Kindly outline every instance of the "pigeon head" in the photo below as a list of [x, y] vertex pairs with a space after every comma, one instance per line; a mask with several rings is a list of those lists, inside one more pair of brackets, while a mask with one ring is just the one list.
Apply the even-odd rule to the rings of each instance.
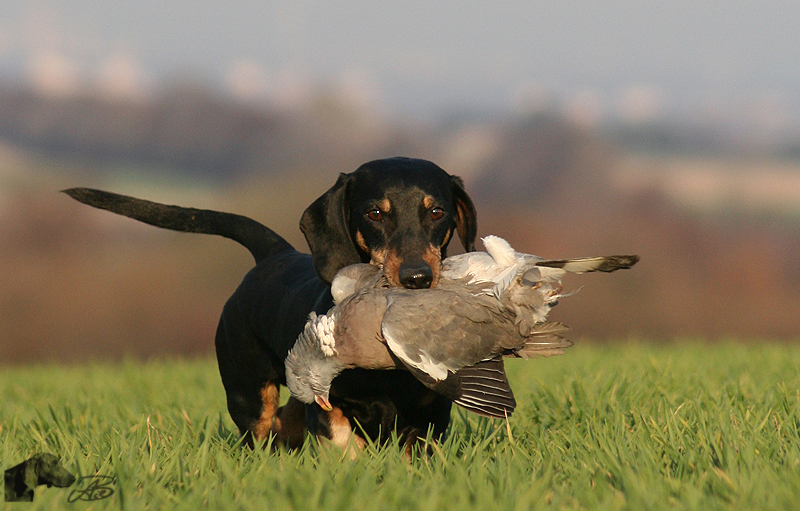
[[304, 329], [285, 360], [287, 386], [294, 397], [307, 404], [316, 403], [325, 411], [331, 411], [332, 407], [329, 401], [329, 394], [332, 380], [344, 369], [344, 365], [335, 358], [336, 352], [333, 333], [334, 323], [332, 315], [322, 315], [318, 316], [312, 312]]

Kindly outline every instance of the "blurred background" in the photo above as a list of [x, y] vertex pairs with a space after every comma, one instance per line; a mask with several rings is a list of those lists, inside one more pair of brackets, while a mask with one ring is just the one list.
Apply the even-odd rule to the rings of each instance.
[[89, 186], [168, 203], [250, 215], [307, 251], [297, 225], [303, 209], [345, 173], [372, 159], [401, 155], [427, 158], [462, 178], [478, 209], [479, 235], [499, 234], [520, 250], [548, 257], [638, 253], [643, 259], [632, 271], [569, 278], [566, 289], [583, 289], [557, 306], [551, 316], [572, 325], [574, 336], [586, 342], [635, 339], [660, 341], [737, 338], [755, 341], [798, 339], [800, 316], [800, 2], [735, 5], [720, 1], [635, 2], [415, 1], [390, 4], [356, 0], [346, 2], [197, 0], [192, 2], [53, 0], [6, 0], [0, 4], [0, 362], [94, 359], [210, 352], [221, 307], [253, 263], [246, 250], [227, 239], [163, 231], [76, 203], [58, 191], [71, 186]]

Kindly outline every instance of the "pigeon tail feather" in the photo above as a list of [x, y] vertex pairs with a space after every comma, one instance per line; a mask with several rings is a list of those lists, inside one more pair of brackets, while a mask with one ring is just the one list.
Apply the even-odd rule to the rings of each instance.
[[543, 260], [536, 263], [537, 266], [542, 267], [559, 268], [572, 273], [585, 273], [597, 271], [606, 272], [612, 272], [621, 269], [628, 269], [638, 262], [640, 258], [638, 255], [617, 255], [613, 256], [593, 257], [553, 260]]
[[570, 339], [563, 336], [569, 329], [569, 327], [559, 322], [545, 322], [534, 326], [524, 345], [520, 349], [514, 350], [505, 356], [527, 359], [538, 357], [544, 357], [560, 355], [564, 354], [564, 350], [574, 344]]

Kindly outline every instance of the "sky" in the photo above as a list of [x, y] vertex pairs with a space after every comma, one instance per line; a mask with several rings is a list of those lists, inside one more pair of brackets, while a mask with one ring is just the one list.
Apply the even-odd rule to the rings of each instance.
[[27, 80], [54, 94], [65, 94], [87, 85], [117, 96], [145, 95], [173, 81], [192, 77], [242, 99], [287, 104], [300, 101], [315, 87], [329, 87], [358, 104], [408, 118], [459, 109], [506, 112], [554, 105], [589, 123], [616, 118], [637, 121], [662, 116], [738, 118], [759, 126], [776, 128], [794, 125], [800, 118], [800, 1], [733, 2], [708, 0], [653, 2], [631, 1], [502, 1], [468, 0], [445, 2], [412, 0], [404, 2], [278, 0], [4, 0], [0, 5], [0, 80]]

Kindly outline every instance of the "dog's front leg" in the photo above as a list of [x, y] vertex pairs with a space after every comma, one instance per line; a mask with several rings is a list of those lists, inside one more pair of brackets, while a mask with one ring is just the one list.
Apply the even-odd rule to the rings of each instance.
[[305, 405], [295, 398], [290, 396], [286, 404], [278, 409], [275, 415], [272, 426], [271, 432], [274, 436], [275, 445], [282, 445], [289, 449], [299, 449], [303, 444], [306, 430], [305, 427]]

